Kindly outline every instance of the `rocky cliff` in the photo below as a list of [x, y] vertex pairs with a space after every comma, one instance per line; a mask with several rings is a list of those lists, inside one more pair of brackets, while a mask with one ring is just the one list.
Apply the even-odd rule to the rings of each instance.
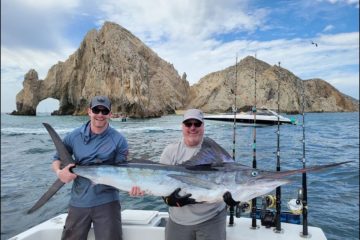
[[243, 59], [237, 64], [220, 71], [214, 72], [205, 76], [196, 84], [190, 87], [184, 72], [181, 78], [173, 65], [165, 61], [128, 31], [117, 24], [106, 22], [99, 31], [93, 30], [86, 35], [78, 50], [74, 53], [64, 62], [59, 62], [51, 67], [45, 79], [39, 81], [37, 72], [32, 69], [24, 76], [23, 89], [17, 94], [16, 99], [17, 110], [12, 113], [19, 115], [35, 115], [37, 106], [40, 101], [49, 98], [59, 99], [60, 107], [54, 114], [65, 115], [79, 115], [86, 114], [89, 99], [95, 95], [107, 95], [113, 102], [113, 112], [124, 113], [131, 117], [155, 117], [174, 112], [179, 109], [194, 107], [199, 108], [206, 112], [222, 112], [231, 111], [236, 92], [236, 105], [239, 110], [249, 110], [254, 104], [256, 91], [256, 103], [258, 107], [264, 106], [273, 109], [277, 109], [278, 92], [280, 99], [280, 111], [297, 113], [302, 109], [302, 89], [304, 85], [305, 99], [305, 111], [312, 112], [359, 111], [359, 101], [351, 98], [341, 93], [328, 83], [320, 79], [302, 80], [289, 71], [278, 66], [273, 66], [249, 56]]
[[256, 93], [256, 106], [260, 107], [263, 106], [273, 109], [278, 109], [277, 102], [279, 96], [280, 102], [280, 112], [294, 113], [301, 112], [302, 108], [302, 87], [304, 87], [305, 107], [305, 112], [330, 112], [359, 111], [359, 101], [351, 98], [341, 93], [328, 83], [320, 79], [302, 80], [289, 71], [278, 66], [272, 66], [251, 56], [248, 56], [235, 65], [220, 71], [209, 74], [201, 78], [199, 82], [191, 87], [190, 94], [187, 104], [188, 108], [192, 107], [199, 108], [206, 112], [227, 112], [232, 111], [236, 92], [236, 106], [239, 111], [249, 110], [255, 103], [255, 91]]
[[64, 62], [59, 62], [50, 69], [44, 80], [39, 80], [37, 72], [32, 69], [25, 76], [22, 90], [17, 94], [16, 99], [17, 110], [12, 114], [27, 115], [35, 115], [37, 105], [41, 101], [49, 97], [60, 100], [60, 107], [56, 114], [63, 115], [84, 115], [90, 98], [95, 95], [107, 95], [112, 101], [112, 111], [125, 113], [132, 117], [155, 117], [174, 112], [175, 109], [183, 108], [190, 88], [185, 76], [180, 77], [173, 65], [165, 61], [128, 31], [117, 24], [106, 22], [99, 31], [93, 30], [87, 33], [79, 49]]
[[325, 81], [321, 79], [311, 79], [309, 80], [305, 80], [304, 83], [306, 91], [305, 100], [305, 104], [307, 111], [314, 112], [348, 112], [348, 111], [352, 112], [359, 111], [359, 101], [355, 99], [341, 93], [334, 87]]

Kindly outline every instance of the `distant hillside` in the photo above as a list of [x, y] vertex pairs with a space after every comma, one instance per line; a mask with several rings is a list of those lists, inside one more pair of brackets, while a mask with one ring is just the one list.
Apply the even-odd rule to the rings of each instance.
[[[331, 85], [325, 81], [320, 79], [302, 80], [286, 69], [270, 65], [253, 57], [249, 56], [242, 60], [235, 66], [231, 66], [223, 70], [211, 73], [201, 78], [199, 82], [190, 87], [190, 95], [187, 103], [187, 107], [201, 108], [206, 112], [226, 112], [230, 111], [234, 102], [234, 93], [236, 90], [236, 105], [239, 110], [248, 110], [254, 105], [255, 99], [255, 78], [256, 80], [256, 104], [258, 107], [265, 106], [272, 109], [277, 109], [278, 91], [280, 94], [280, 111], [291, 113], [300, 112], [302, 107], [302, 87], [304, 84], [305, 92], [305, 111], [310, 112], [350, 112], [359, 111], [359, 101], [349, 97], [341, 93]], [[237, 70], [237, 77], [234, 75]]]

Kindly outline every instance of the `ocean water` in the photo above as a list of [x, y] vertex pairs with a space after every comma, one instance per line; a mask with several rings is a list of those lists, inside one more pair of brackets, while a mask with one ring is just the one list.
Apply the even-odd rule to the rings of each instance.
[[[27, 215], [26, 211], [31, 207], [56, 179], [55, 175], [51, 170], [51, 158], [55, 148], [46, 130], [42, 125], [43, 121], [51, 124], [61, 137], [86, 121], [88, 117], [58, 116], [51, 116], [45, 115], [33, 117], [1, 114], [1, 239], [7, 239], [37, 224], [66, 211], [70, 193], [70, 184], [65, 185], [51, 200], [33, 214]], [[359, 118], [358, 113], [309, 113], [305, 115], [306, 162], [307, 166], [352, 160], [353, 162], [324, 172], [308, 174], [308, 219], [309, 225], [322, 228], [329, 240], [345, 239], [350, 240], [359, 239]], [[142, 120], [131, 119], [126, 122], [111, 122], [112, 126], [124, 134], [128, 140], [130, 149], [129, 158], [146, 159], [158, 161], [163, 148], [168, 144], [179, 139], [181, 135], [181, 116], [171, 115], [166, 117]], [[302, 125], [293, 126], [284, 125], [280, 127], [280, 147], [281, 169], [302, 168]], [[276, 170], [277, 126], [256, 127], [256, 150], [257, 165], [259, 169]], [[252, 148], [254, 127], [245, 127], [237, 126], [235, 148], [236, 160], [251, 167], [253, 156]], [[233, 123], [207, 121], [205, 134], [219, 143], [231, 154], [233, 150]], [[121, 192], [122, 209], [152, 209], [163, 211], [168, 210], [161, 198], [148, 196], [132, 198], [127, 193]], [[294, 182], [282, 187], [282, 209], [287, 210], [286, 201], [297, 197], [297, 191], [301, 186], [301, 174]], [[290, 115], [295, 118], [301, 123], [302, 115]]]

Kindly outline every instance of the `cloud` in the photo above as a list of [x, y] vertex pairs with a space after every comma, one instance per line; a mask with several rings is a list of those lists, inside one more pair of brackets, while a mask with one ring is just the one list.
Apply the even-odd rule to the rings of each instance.
[[334, 30], [334, 26], [332, 25], [327, 25], [323, 30], [323, 32], [328, 32], [332, 30], [333, 28]]
[[22, 84], [25, 74], [31, 69], [35, 69], [38, 73], [39, 79], [43, 79], [45, 78], [50, 67], [57, 63], [59, 61], [65, 61], [69, 56], [67, 53], [75, 52], [75, 49], [69, 49], [65, 48], [58, 51], [42, 50], [27, 48], [8, 48], [2, 46], [1, 51], [1, 60], [2, 58], [1, 67], [1, 95], [2, 105], [1, 107], [2, 111], [10, 112], [16, 109], [15, 105], [16, 95], [22, 88]]
[[53, 49], [65, 44], [69, 44], [63, 35], [68, 21], [73, 9], [77, 7], [77, 1], [72, 1], [68, 0], [64, 1], [45, 1], [42, 3], [36, 0], [27, 0], [23, 1], [17, 0], [3, 0], [2, 4], [1, 21], [2, 19], [1, 28], [2, 36], [1, 41], [2, 45], [14, 47], [25, 47], [30, 46], [39, 49]]
[[357, 0], [325, 0], [331, 3], [332, 4], [345, 4], [357, 7], [358, 9], [359, 7], [359, 1]]
[[214, 0], [200, 0], [196, 1], [188, 0], [174, 0], [170, 2], [165, 0], [141, 1], [134, 1], [118, 0], [120, 1], [104, 0], [99, 7], [106, 19], [119, 23], [126, 28], [131, 30], [135, 35], [139, 37], [146, 43], [165, 40], [189, 40], [189, 38], [206, 39], [213, 35], [227, 33], [235, 31], [252, 31], [257, 28], [261, 22], [258, 18], [264, 14], [255, 14], [262, 11], [261, 9], [253, 11], [253, 14], [247, 14], [247, 1], [240, 2], [233, 0], [226, 0], [221, 2]]
[[[27, 73], [30, 69], [34, 69], [39, 73], [39, 78], [44, 79], [47, 73], [51, 66], [55, 64], [59, 61], [64, 61], [68, 58], [67, 52], [74, 52], [76, 49], [62, 49], [58, 52], [54, 51], [44, 50], [40, 51], [32, 49], [22, 48], [11, 48], [3, 47], [1, 50], [1, 58], [5, 60], [2, 63], [2, 69], [10, 69], [16, 71], [11, 71], [7, 70], [6, 72], [18, 72]], [[13, 81], [13, 79], [5, 79], [7, 78], [1, 80], [5, 82]]]

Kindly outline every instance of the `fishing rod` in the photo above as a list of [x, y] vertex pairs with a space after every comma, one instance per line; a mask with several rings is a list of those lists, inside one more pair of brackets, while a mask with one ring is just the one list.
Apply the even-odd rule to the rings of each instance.
[[236, 144], [235, 146], [236, 132], [236, 117], [237, 109], [236, 105], [237, 87], [237, 62], [238, 58], [236, 54], [235, 74], [234, 92], [234, 103], [232, 109], [234, 115], [233, 132], [233, 158], [235, 162], [235, 152]]
[[[253, 134], [253, 158], [252, 167], [255, 168], [257, 167], [256, 160], [256, 103], [257, 105], [256, 98], [256, 54], [255, 52], [254, 65], [254, 80], [255, 84], [254, 99], [254, 105], [252, 109], [253, 115], [254, 115]], [[256, 224], [256, 208], [257, 210], [256, 202], [256, 198], [252, 199], [251, 217], [252, 219], [251, 229], [257, 229], [258, 227]]]
[[[305, 237], [308, 237], [309, 233], [308, 232], [308, 221], [307, 216], [308, 214], [307, 209], [308, 211], [307, 202], [307, 175], [305, 171], [303, 174], [302, 172], [302, 189], [301, 194], [303, 209], [302, 207], [303, 223], [303, 232], [300, 234]], [[302, 159], [303, 167], [304, 169], [306, 167], [306, 163], [305, 152], [306, 151], [305, 146], [305, 95], [304, 86], [304, 82], [302, 79], [302, 130], [303, 136], [302, 140], [303, 146], [302, 144], [303, 150], [303, 155]]]
[[[278, 64], [279, 69], [278, 86], [278, 91], [277, 108], [278, 106], [277, 113], [278, 111], [277, 120], [277, 158], [276, 171], [280, 171], [280, 84], [281, 76], [280, 61]], [[273, 232], [280, 233], [282, 232], [281, 225], [281, 188], [280, 186], [276, 188], [276, 218], [275, 216], [276, 223], [276, 227]]]
[[[233, 160], [235, 161], [236, 158], [235, 153], [236, 143], [235, 145], [236, 133], [236, 116], [237, 110], [236, 105], [237, 79], [237, 55], [236, 55], [235, 74], [234, 93], [234, 103], [232, 109], [232, 110], [234, 114], [233, 134]], [[232, 205], [230, 205], [229, 210], [230, 215], [229, 220], [229, 226], [233, 226], [234, 222], [234, 206]]]

